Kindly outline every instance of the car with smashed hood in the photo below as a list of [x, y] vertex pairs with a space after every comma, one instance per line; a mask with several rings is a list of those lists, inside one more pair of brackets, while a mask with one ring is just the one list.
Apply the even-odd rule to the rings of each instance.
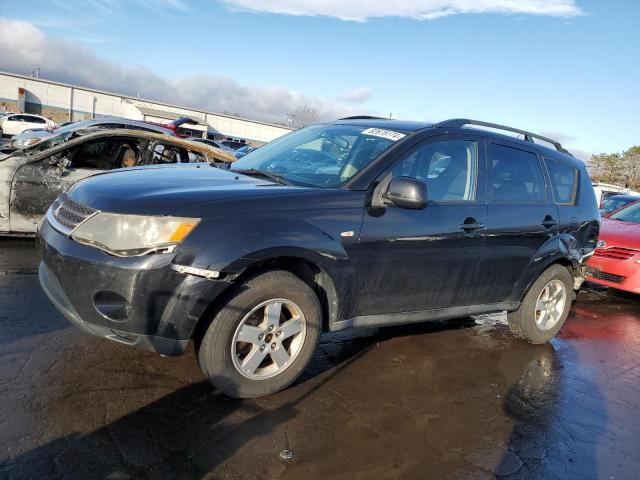
[[235, 157], [229, 153], [211, 146], [159, 133], [125, 129], [109, 130], [72, 130], [46, 139], [41, 142], [0, 159], [0, 234], [34, 234], [39, 221], [59, 194], [81, 179], [116, 169], [150, 165], [181, 163], [205, 163], [217, 165], [235, 161]]

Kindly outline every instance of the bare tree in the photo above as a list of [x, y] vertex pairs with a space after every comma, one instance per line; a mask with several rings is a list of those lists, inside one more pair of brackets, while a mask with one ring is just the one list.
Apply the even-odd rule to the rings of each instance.
[[288, 114], [289, 123], [292, 127], [296, 128], [300, 128], [305, 127], [312, 124], [316, 122], [318, 118], [318, 114], [316, 109], [308, 105], [301, 105], [295, 109], [292, 113]]
[[588, 163], [590, 174], [593, 180], [616, 184], [636, 189], [640, 187], [640, 147], [634, 146], [621, 153], [604, 154], [593, 155], [589, 163]]

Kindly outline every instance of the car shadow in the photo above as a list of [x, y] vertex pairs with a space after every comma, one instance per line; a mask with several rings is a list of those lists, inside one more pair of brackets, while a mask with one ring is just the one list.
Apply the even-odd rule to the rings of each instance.
[[[233, 458], [233, 479], [240, 467], [250, 478], [271, 478], [275, 472], [291, 467], [291, 463], [277, 458], [278, 452], [291, 447], [287, 433], [291, 425], [305, 423], [305, 431], [315, 432], [320, 424], [337, 414], [322, 410], [349, 404], [354, 410], [370, 404], [377, 387], [357, 386], [368, 379], [357, 376], [394, 351], [394, 346], [372, 351], [379, 343], [389, 340], [397, 347], [409, 347], [404, 363], [421, 365], [425, 346], [440, 342], [439, 332], [450, 338], [453, 330], [475, 327], [474, 318], [324, 334], [317, 352], [307, 371], [288, 389], [270, 396], [251, 400], [229, 399], [203, 380], [183, 387], [88, 433], [65, 435], [26, 452], [0, 466], [0, 478], [106, 478], [110, 479], [149, 478], [202, 479], [215, 474], [224, 477], [228, 462]], [[458, 478], [481, 471], [511, 478], [598, 478], [598, 468], [594, 443], [608, 421], [600, 387], [577, 367], [580, 354], [562, 337], [551, 344], [529, 345], [506, 336], [503, 325], [486, 330], [468, 330], [457, 340], [476, 351], [474, 365], [465, 365], [466, 353], [450, 353], [447, 359], [459, 359], [459, 364], [449, 371], [432, 370], [425, 376], [397, 375], [384, 390], [399, 402], [387, 418], [385, 408], [357, 414], [363, 422], [397, 421], [404, 404], [421, 413], [402, 422], [416, 425], [414, 432], [424, 436], [417, 445], [436, 445], [449, 442], [444, 451], [463, 449]], [[238, 466], [238, 452], [259, 442], [271, 462], [264, 467], [264, 458], [245, 457], [243, 465]], [[407, 452], [387, 455], [409, 455], [412, 463], [424, 461], [433, 454], [412, 445]], [[422, 473], [447, 471], [450, 465], [429, 464], [422, 467]], [[353, 454], [377, 441], [358, 433], [362, 446], [353, 445]], [[513, 422], [507, 439], [501, 433], [509, 421], [495, 416], [502, 405], [502, 415]], [[497, 383], [507, 385], [502, 401], [486, 393], [502, 390]], [[449, 402], [464, 393], [473, 396], [466, 401]], [[470, 376], [452, 382], [458, 374], [469, 370]], [[344, 472], [355, 471], [353, 465], [344, 465]], [[497, 432], [491, 430], [492, 421], [498, 421]], [[432, 431], [435, 424], [445, 428], [437, 432]], [[337, 388], [338, 398], [327, 393]], [[320, 441], [311, 437], [309, 443], [315, 445]], [[497, 442], [488, 447], [486, 439]], [[447, 426], [459, 431], [448, 433]]]
[[[201, 479], [234, 455], [239, 449], [248, 443], [267, 436], [300, 415], [299, 405], [378, 343], [391, 337], [419, 335], [474, 326], [473, 318], [457, 320], [323, 334], [319, 348], [307, 371], [287, 390], [261, 399], [238, 400], [229, 398], [216, 391], [209, 382], [203, 381], [186, 386], [89, 433], [68, 435], [46, 443], [23, 454], [0, 466], [0, 479], [3, 474], [8, 478], [107, 478], [111, 479], [156, 478]], [[286, 439], [282, 439], [277, 451], [288, 447]]]

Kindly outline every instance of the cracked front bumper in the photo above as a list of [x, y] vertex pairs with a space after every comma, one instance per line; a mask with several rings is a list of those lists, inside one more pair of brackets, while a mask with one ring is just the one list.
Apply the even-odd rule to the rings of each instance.
[[76, 242], [54, 229], [45, 220], [38, 232], [38, 248], [42, 259], [39, 269], [40, 282], [44, 291], [55, 306], [70, 322], [85, 332], [124, 344], [140, 347], [165, 355], [178, 355], [184, 352], [197, 323], [213, 300], [228, 286], [228, 282], [211, 280], [177, 272], [171, 268], [174, 254], [158, 254], [127, 258], [113, 257], [97, 249]]

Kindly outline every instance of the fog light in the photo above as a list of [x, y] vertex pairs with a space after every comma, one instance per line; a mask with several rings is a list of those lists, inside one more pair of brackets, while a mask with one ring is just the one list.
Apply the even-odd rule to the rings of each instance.
[[94, 296], [93, 302], [96, 309], [100, 314], [109, 320], [119, 322], [127, 320], [129, 316], [130, 305], [124, 297], [112, 291], [99, 291]]

